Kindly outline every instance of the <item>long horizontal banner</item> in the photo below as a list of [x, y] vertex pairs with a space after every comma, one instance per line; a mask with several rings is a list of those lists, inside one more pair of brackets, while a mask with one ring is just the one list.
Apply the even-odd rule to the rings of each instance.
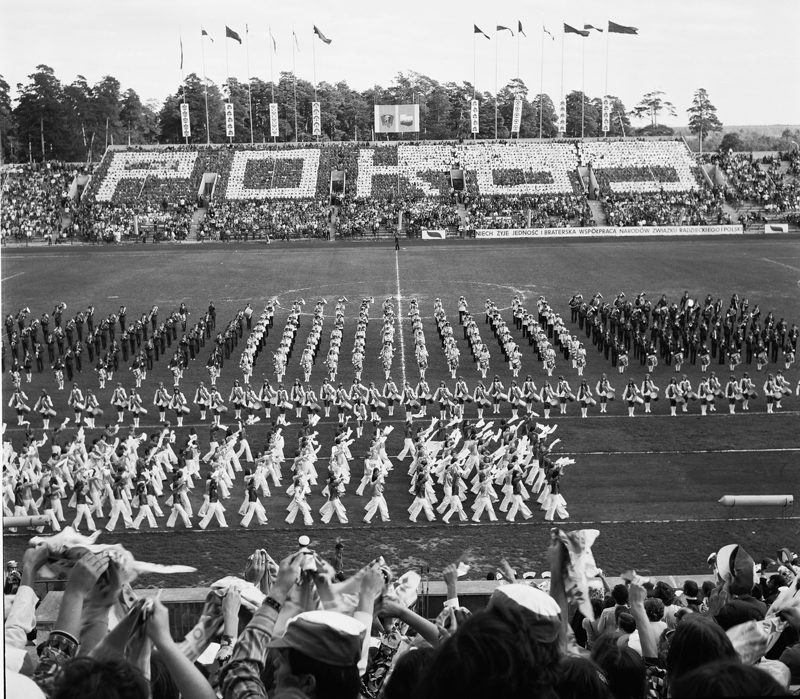
[[710, 226], [682, 226], [604, 227], [562, 228], [530, 228], [508, 229], [476, 229], [475, 238], [510, 238], [533, 237], [593, 237], [674, 236], [707, 235], [731, 235], [742, 234], [742, 227], [738, 225], [714, 225]]

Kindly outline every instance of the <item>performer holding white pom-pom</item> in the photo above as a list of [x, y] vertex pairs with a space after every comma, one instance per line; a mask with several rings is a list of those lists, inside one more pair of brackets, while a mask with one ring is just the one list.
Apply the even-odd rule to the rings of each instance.
[[333, 515], [335, 513], [340, 523], [347, 525], [348, 521], [345, 508], [341, 500], [341, 496], [344, 491], [343, 477], [332, 469], [329, 473], [326, 489], [322, 492], [328, 496], [327, 502], [320, 508], [321, 521], [326, 524], [330, 523]]
[[264, 525], [268, 523], [268, 519], [263, 504], [259, 501], [255, 476], [250, 475], [248, 470], [245, 475], [246, 495], [246, 509], [240, 524], [244, 527], [248, 528], [254, 514], [259, 524]]
[[[204, 514], [205, 515], [198, 525], [202, 529], [206, 529], [212, 518], [216, 517], [218, 523], [221, 528], [228, 528], [224, 514], [225, 509], [219, 501], [219, 493], [218, 495], [220, 473], [216, 471], [210, 474], [206, 482], [206, 489], [207, 505]], [[201, 507], [200, 516], [204, 513]]]
[[545, 516], [545, 521], [553, 521], [556, 514], [562, 519], [567, 519], [569, 514], [566, 508], [566, 503], [561, 493], [561, 487], [560, 482], [563, 471], [562, 466], [556, 465], [552, 470], [548, 479], [548, 484], [550, 489], [550, 493]]

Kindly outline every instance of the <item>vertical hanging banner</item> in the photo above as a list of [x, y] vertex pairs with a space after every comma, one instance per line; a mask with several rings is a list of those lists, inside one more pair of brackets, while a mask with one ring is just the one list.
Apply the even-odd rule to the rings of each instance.
[[319, 102], [312, 102], [312, 135], [316, 136], [320, 136], [322, 132], [321, 125], [321, 111]]
[[511, 132], [519, 134], [520, 130], [521, 123], [522, 109], [522, 99], [519, 97], [515, 98], [513, 111]]
[[479, 100], [473, 99], [471, 102], [470, 118], [471, 124], [471, 133], [475, 134], [479, 133], [479, 107], [480, 105]]
[[225, 103], [225, 115], [226, 137], [232, 137], [235, 135], [234, 112], [234, 108], [233, 104], [229, 103]]
[[602, 131], [606, 133], [610, 131], [610, 126], [611, 104], [610, 100], [608, 96], [604, 96], [602, 100]]
[[278, 104], [273, 102], [269, 104], [270, 124], [270, 133], [271, 137], [279, 137], [279, 127]]
[[191, 136], [190, 120], [189, 109], [189, 105], [183, 102], [180, 106], [181, 121], [182, 127], [182, 136], [187, 138]]
[[558, 130], [559, 134], [564, 135], [566, 131], [566, 101], [562, 99], [560, 103], [559, 113], [558, 118]]

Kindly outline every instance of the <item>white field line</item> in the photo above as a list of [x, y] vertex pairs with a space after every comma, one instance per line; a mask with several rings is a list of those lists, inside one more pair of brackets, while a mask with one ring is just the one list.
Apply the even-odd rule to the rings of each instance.
[[399, 327], [401, 367], [403, 386], [405, 386], [406, 380], [405, 346], [404, 341], [402, 299], [400, 283], [399, 260], [399, 253], [395, 250], [396, 284], [396, 292], [398, 303], [398, 307], [397, 318]]
[[762, 260], [790, 269], [794, 271], [800, 272], [800, 268], [785, 264], [785, 263], [780, 262], [776, 261], [766, 258], [761, 258]]

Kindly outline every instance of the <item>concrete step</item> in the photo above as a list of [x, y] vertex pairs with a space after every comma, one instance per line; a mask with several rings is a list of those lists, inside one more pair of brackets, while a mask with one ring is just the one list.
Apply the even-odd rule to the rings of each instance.
[[601, 203], [596, 200], [587, 200], [589, 206], [597, 226], [604, 226], [608, 225], [607, 217]]
[[195, 210], [192, 216], [188, 241], [196, 242], [198, 238], [198, 232], [199, 224], [205, 217], [208, 210], [204, 208], [200, 208]]

